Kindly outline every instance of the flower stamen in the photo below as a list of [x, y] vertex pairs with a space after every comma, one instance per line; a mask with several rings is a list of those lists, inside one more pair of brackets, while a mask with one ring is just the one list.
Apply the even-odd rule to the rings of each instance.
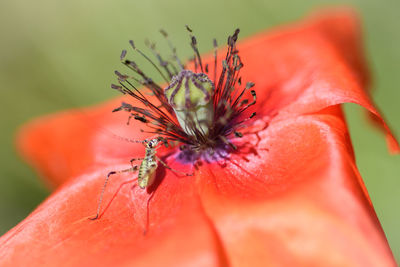
[[[167, 41], [172, 53], [171, 57], [175, 63], [165, 60], [157, 50], [155, 44], [147, 41], [146, 44], [158, 61], [160, 68], [147, 56], [130, 41], [132, 48], [150, 62], [167, 82], [168, 86], [164, 89], [147, 76], [135, 62], [125, 59], [127, 54], [126, 50], [121, 51], [121, 62], [140, 77], [135, 77], [115, 72], [118, 78], [119, 85], [112, 84], [112, 88], [129, 95], [143, 104], [144, 108], [134, 106], [130, 104], [124, 103], [113, 111], [125, 111], [129, 113], [128, 123], [132, 118], [146, 124], [151, 133], [157, 134], [169, 141], [175, 141], [181, 144], [186, 154], [195, 154], [197, 158], [205, 153], [212, 154], [216, 151], [223, 149], [238, 149], [229, 138], [234, 137], [243, 137], [241, 133], [237, 131], [243, 123], [254, 117], [255, 113], [246, 119], [241, 119], [243, 112], [256, 103], [256, 92], [250, 89], [255, 85], [249, 81], [244, 88], [239, 89], [242, 85], [240, 71], [243, 65], [236, 46], [239, 32], [238, 28], [227, 40], [228, 48], [225, 57], [222, 61], [222, 69], [219, 76], [217, 70], [218, 65], [217, 54], [217, 41], [213, 39], [214, 53], [214, 80], [211, 80], [207, 74], [209, 70], [208, 65], [204, 63], [200, 55], [196, 38], [190, 28], [186, 26], [190, 36], [191, 46], [195, 54], [193, 58], [194, 71], [186, 69], [177, 56], [176, 49], [169, 39], [168, 34], [163, 30], [159, 31]], [[137, 83], [148, 88], [160, 104], [156, 104], [139, 91], [133, 83]], [[245, 93], [250, 90], [252, 98], [251, 102], [245, 97]]]

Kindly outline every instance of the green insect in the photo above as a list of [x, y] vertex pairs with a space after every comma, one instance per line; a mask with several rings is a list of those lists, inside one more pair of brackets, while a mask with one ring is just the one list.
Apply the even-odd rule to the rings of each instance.
[[[142, 158], [133, 158], [130, 162], [132, 166], [131, 168], [118, 171], [112, 171], [108, 174], [102, 187], [99, 199], [96, 215], [88, 219], [93, 220], [99, 219], [101, 208], [101, 206], [105, 190], [111, 175], [118, 174], [126, 172], [133, 172], [138, 171], [138, 176], [137, 178], [138, 184], [141, 189], [145, 189], [151, 186], [154, 182], [156, 176], [156, 172], [159, 162], [166, 168], [179, 174], [187, 176], [191, 176], [194, 174], [185, 173], [178, 170], [173, 169], [170, 167], [156, 155], [156, 150], [163, 144], [167, 147], [168, 143], [166, 139], [161, 137], [157, 137], [159, 138], [148, 139], [141, 141], [137, 141], [129, 139], [130, 142], [138, 143], [142, 143], [145, 147], [145, 156]], [[136, 165], [134, 166], [132, 162], [141, 160], [140, 166]]]

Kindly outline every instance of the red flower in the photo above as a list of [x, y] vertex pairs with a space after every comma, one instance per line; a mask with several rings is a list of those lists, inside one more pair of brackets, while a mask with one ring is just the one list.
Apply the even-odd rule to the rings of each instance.
[[[148, 192], [124, 183], [137, 174], [113, 175], [105, 195], [106, 202], [120, 189], [102, 217], [94, 222], [87, 219], [95, 213], [99, 191], [107, 172], [129, 167], [130, 158], [142, 155], [144, 151], [142, 144], [127, 144], [104, 135], [104, 129], [137, 139], [146, 137], [137, 127], [126, 127], [126, 114], [110, 113], [121, 101], [116, 100], [99, 107], [87, 109], [84, 113], [71, 111], [37, 120], [24, 127], [18, 140], [19, 147], [28, 160], [55, 185], [62, 185], [27, 218], [0, 239], [0, 266], [216, 266], [392, 266], [396, 265], [357, 168], [343, 115], [339, 104], [349, 102], [360, 104], [374, 114], [386, 133], [390, 149], [394, 152], [400, 152], [399, 146], [364, 90], [368, 79], [360, 49], [359, 25], [353, 14], [347, 11], [338, 11], [312, 18], [302, 23], [266, 34], [262, 33], [237, 45], [245, 65], [242, 72], [242, 79], [255, 82], [258, 98], [256, 107], [258, 120], [246, 129], [243, 138], [234, 142], [241, 148], [226, 159], [199, 166], [193, 177], [181, 177], [161, 166], [157, 170], [158, 185], [147, 210]], [[180, 164], [170, 157], [164, 157], [174, 169], [187, 170], [189, 166]], [[142, 234], [147, 222], [149, 229], [147, 235]], [[162, 150], [157, 155], [165, 155], [168, 151]]]

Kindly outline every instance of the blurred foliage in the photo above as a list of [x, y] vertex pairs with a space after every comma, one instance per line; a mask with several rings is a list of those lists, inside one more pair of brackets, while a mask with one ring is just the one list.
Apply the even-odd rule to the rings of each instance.
[[[191, 25], [199, 40], [201, 52], [210, 50], [212, 38], [217, 37], [220, 43], [224, 43], [227, 34], [237, 27], [241, 27], [241, 38], [269, 27], [297, 20], [316, 8], [337, 5], [338, 1], [227, 0], [223, 1], [205, 0], [201, 1], [159, 0], [154, 1], [124, 0], [115, 1], [73, 0], [68, 1], [46, 0], [31, 1], [23, 0], [1, 0], [0, 5], [0, 91], [1, 107], [0, 158], [2, 164], [0, 170], [0, 233], [4, 233], [21, 220], [45, 198], [49, 191], [37, 178], [36, 174], [18, 157], [14, 147], [14, 139], [18, 126], [35, 117], [63, 109], [97, 103], [118, 94], [108, 87], [114, 79], [113, 70], [121, 67], [118, 60], [121, 49], [128, 47], [127, 40], [134, 38], [138, 43], [147, 38], [157, 41], [163, 40], [158, 32], [160, 27], [167, 29], [182, 53], [188, 57], [190, 50], [187, 33], [184, 29], [185, 24]], [[398, 16], [400, 1], [396, 0], [356, 0], [339, 3], [352, 6], [359, 12], [363, 20], [366, 50], [374, 80], [374, 98], [396, 134], [400, 137], [400, 107], [398, 103], [400, 97], [398, 68], [400, 60], [400, 36]], [[369, 125], [358, 107], [348, 106], [346, 109], [358, 165], [395, 256], [400, 260], [400, 214], [396, 203], [400, 203], [400, 157], [388, 155], [383, 135]]]

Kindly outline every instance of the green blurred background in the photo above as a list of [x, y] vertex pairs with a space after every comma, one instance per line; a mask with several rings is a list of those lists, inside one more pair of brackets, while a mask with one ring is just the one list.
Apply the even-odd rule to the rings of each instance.
[[[50, 192], [38, 179], [36, 174], [17, 155], [14, 146], [14, 137], [18, 126], [35, 117], [68, 108], [98, 103], [117, 95], [108, 85], [114, 80], [113, 70], [121, 67], [118, 60], [121, 49], [128, 47], [127, 40], [134, 38], [138, 44], [147, 38], [163, 43], [158, 31], [160, 27], [167, 29], [182, 53], [188, 57], [190, 53], [187, 34], [183, 26], [188, 23], [194, 30], [200, 42], [200, 48], [203, 52], [210, 49], [212, 37], [219, 37], [220, 44], [235, 27], [240, 27], [242, 38], [269, 27], [297, 20], [316, 8], [342, 4], [353, 6], [360, 14], [363, 20], [366, 51], [374, 79], [374, 98], [395, 133], [400, 137], [400, 77], [398, 73], [400, 65], [400, 35], [398, 13], [400, 9], [400, 0], [323, 1], [235, 0], [218, 1], [212, 0], [192, 1], [166, 0], [145, 0], [93, 1], [71, 0], [67, 1], [49, 0], [1, 0], [0, 5], [0, 97], [1, 101], [0, 110], [1, 125], [0, 140], [0, 235], [26, 217]], [[398, 206], [400, 202], [400, 157], [388, 154], [382, 133], [367, 123], [359, 107], [350, 104], [346, 109], [358, 165], [395, 256], [400, 260], [400, 215]], [[161, 50], [167, 49], [162, 45]]]

